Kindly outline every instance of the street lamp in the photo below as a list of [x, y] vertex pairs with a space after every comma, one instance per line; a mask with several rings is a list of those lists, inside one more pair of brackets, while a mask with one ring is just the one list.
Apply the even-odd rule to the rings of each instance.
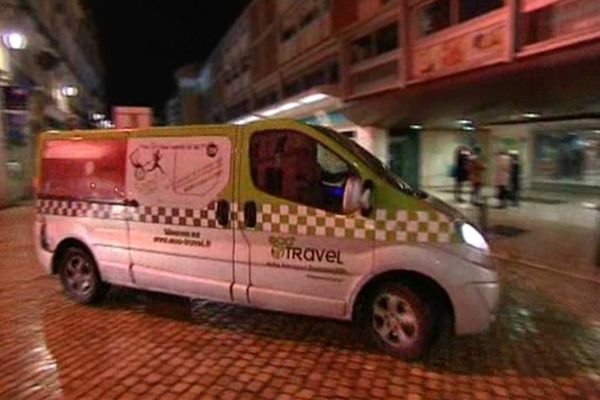
[[7, 48], [17, 50], [24, 50], [27, 46], [27, 40], [26, 36], [16, 31], [8, 32], [2, 35], [2, 41]]
[[78, 95], [79, 91], [76, 86], [70, 86], [66, 85], [68, 86], [63, 86], [61, 89], [61, 94], [66, 97], [73, 97]]

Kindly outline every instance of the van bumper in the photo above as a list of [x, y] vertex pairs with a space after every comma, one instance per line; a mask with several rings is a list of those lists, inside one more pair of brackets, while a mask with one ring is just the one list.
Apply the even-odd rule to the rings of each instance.
[[51, 275], [52, 273], [52, 261], [54, 253], [50, 251], [43, 248], [41, 244], [41, 229], [42, 223], [35, 221], [34, 226], [33, 239], [38, 262], [42, 267], [46, 274]]
[[488, 252], [483, 252], [462, 244], [452, 244], [444, 248], [446, 254], [440, 260], [452, 271], [456, 272], [452, 283], [445, 287], [452, 303], [454, 312], [454, 331], [456, 335], [475, 334], [486, 331], [496, 319], [500, 293], [500, 285], [497, 272], [497, 262], [491, 258]]
[[488, 330], [490, 326], [496, 319], [497, 311], [499, 300], [500, 286], [498, 282], [475, 282], [466, 284], [460, 291], [460, 294], [454, 296], [455, 308], [455, 331], [456, 335], [475, 334]]

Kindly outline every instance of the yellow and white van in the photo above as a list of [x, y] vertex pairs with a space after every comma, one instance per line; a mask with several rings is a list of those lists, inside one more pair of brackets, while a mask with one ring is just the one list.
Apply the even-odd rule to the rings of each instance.
[[294, 313], [357, 321], [364, 325], [378, 345], [389, 352], [408, 359], [420, 356], [445, 319], [452, 322], [456, 334], [479, 333], [492, 322], [499, 295], [497, 276], [484, 237], [450, 207], [420, 191], [411, 189], [368, 152], [337, 132], [288, 120], [268, 120], [242, 126], [227, 125], [153, 128], [144, 130], [51, 132], [40, 135], [38, 162], [35, 238], [39, 260], [47, 272], [59, 274], [67, 294], [78, 302], [88, 303], [101, 299], [112, 284]]

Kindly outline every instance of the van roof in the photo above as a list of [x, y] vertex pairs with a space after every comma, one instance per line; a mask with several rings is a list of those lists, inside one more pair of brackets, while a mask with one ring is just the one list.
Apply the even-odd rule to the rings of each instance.
[[[184, 136], [197, 134], [199, 129], [203, 130], [212, 129], [229, 129], [236, 130], [240, 128], [240, 125], [228, 124], [209, 124], [205, 125], [167, 126], [154, 127], [139, 129], [102, 129], [80, 130], [63, 131], [57, 130], [51, 130], [43, 132], [40, 136], [40, 140], [63, 140], [70, 139], [75, 140], [114, 139], [126, 137], [140, 137], [163, 136], [173, 135]], [[290, 127], [290, 125], [302, 125], [305, 123], [290, 119], [266, 119], [246, 124], [249, 126], [268, 129], [279, 127]]]

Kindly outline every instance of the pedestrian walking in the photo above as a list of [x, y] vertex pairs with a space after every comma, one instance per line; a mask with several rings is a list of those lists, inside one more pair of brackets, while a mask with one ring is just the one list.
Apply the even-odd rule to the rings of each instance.
[[475, 205], [481, 202], [481, 190], [483, 182], [483, 174], [486, 168], [484, 163], [481, 157], [481, 148], [475, 148], [469, 162], [469, 178], [471, 185], [471, 203]]
[[519, 155], [517, 151], [512, 151], [510, 154], [510, 186], [509, 186], [511, 202], [514, 207], [519, 207], [520, 187], [521, 187], [520, 180], [520, 172], [521, 168], [520, 164]]
[[510, 158], [506, 151], [502, 151], [497, 153], [496, 159], [495, 172], [495, 185], [497, 189], [497, 196], [499, 204], [499, 208], [506, 208], [507, 204], [508, 190], [508, 186], [510, 182], [511, 162]]
[[454, 192], [456, 201], [461, 203], [464, 202], [462, 196], [463, 190], [463, 186], [464, 182], [468, 180], [469, 176], [469, 169], [468, 165], [469, 163], [470, 153], [469, 149], [463, 146], [459, 148], [456, 153], [455, 176], [455, 185]]

